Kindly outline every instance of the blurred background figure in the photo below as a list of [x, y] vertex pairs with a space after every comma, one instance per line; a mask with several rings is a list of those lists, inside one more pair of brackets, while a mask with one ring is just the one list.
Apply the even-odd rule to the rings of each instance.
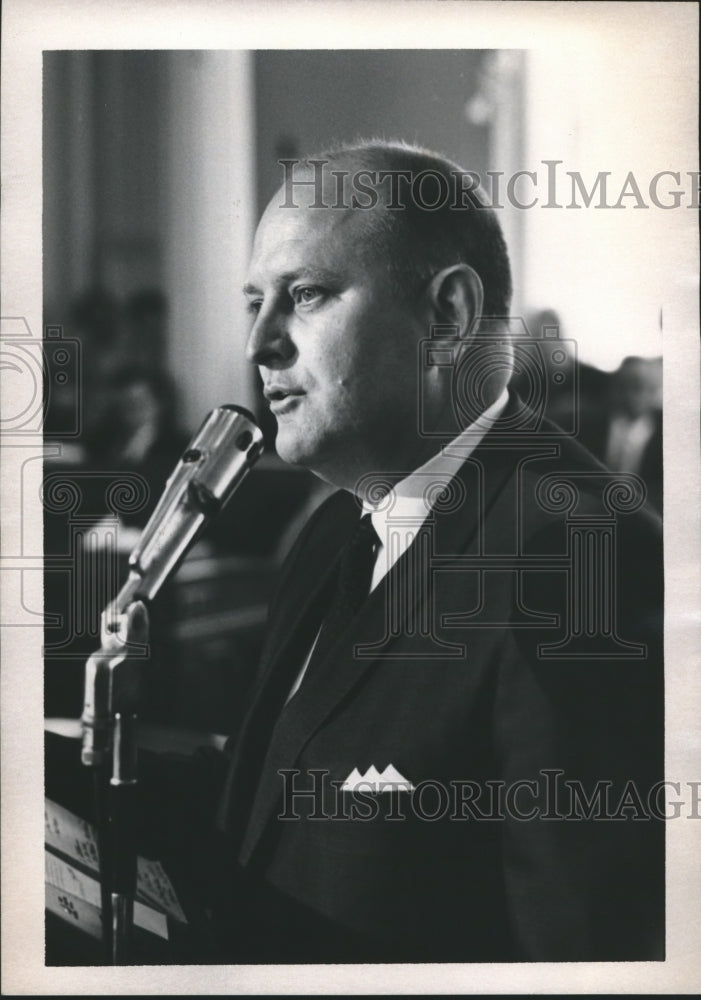
[[649, 502], [661, 513], [662, 505], [662, 358], [626, 357], [612, 377], [607, 409], [600, 428], [599, 446], [605, 464], [614, 471], [635, 473], [640, 476], [647, 486]]
[[[95, 286], [74, 297], [67, 306], [65, 326], [61, 323], [61, 332], [78, 348], [73, 352], [65, 352], [69, 359], [70, 370], [62, 373], [61, 380], [47, 377], [45, 381], [45, 405], [44, 434], [61, 448], [48, 450], [46, 457], [53, 467], [82, 467], [88, 463], [87, 440], [93, 436], [101, 416], [103, 401], [102, 385], [110, 370], [122, 363], [120, 330], [121, 326], [121, 308], [117, 298], [102, 288]], [[76, 390], [78, 395], [79, 409], [76, 413]], [[69, 436], [63, 437], [66, 428], [70, 428]]]
[[582, 427], [581, 442], [612, 471], [633, 473], [641, 477], [647, 488], [647, 500], [658, 512], [662, 512], [663, 487], [662, 438], [662, 359], [630, 356], [624, 359], [616, 371], [607, 377], [608, 385], [606, 390], [599, 398], [597, 407], [589, 411], [589, 418]]
[[[74, 297], [68, 308], [67, 336], [78, 343], [81, 369], [80, 400], [80, 433], [77, 438], [62, 441], [56, 430], [70, 421], [62, 417], [65, 407], [74, 405], [72, 396], [67, 389], [65, 401], [60, 396], [61, 385], [52, 384], [45, 429], [62, 446], [55, 465], [101, 465], [107, 459], [128, 464], [133, 459], [142, 465], [149, 451], [160, 450], [155, 441], [167, 427], [171, 440], [178, 432], [173, 420], [177, 403], [175, 387], [167, 372], [166, 354], [167, 332], [167, 303], [165, 295], [157, 288], [144, 288], [130, 295], [125, 301], [100, 286], [94, 286]], [[130, 445], [125, 441], [141, 419], [148, 425]]]
[[92, 376], [100, 376], [107, 373], [111, 365], [117, 362], [121, 356], [120, 332], [122, 313], [122, 308], [116, 296], [101, 287], [93, 287], [76, 297], [70, 306], [69, 315], [70, 333], [80, 341], [85, 369]]
[[[579, 429], [578, 438], [583, 441], [591, 438], [591, 428], [595, 422], [608, 392], [610, 375], [577, 357], [574, 342], [568, 338], [567, 331], [558, 312], [550, 308], [544, 308], [526, 314], [526, 327], [534, 341], [548, 343], [556, 339], [560, 342], [561, 352], [542, 351], [542, 360], [546, 367], [544, 383], [547, 387], [545, 417], [564, 428], [571, 427], [574, 407]], [[509, 385], [525, 399], [528, 395], [528, 381], [525, 373], [516, 370]], [[553, 357], [557, 357], [557, 366], [553, 362]]]
[[168, 306], [165, 295], [158, 288], [146, 288], [133, 293], [125, 303], [125, 315], [123, 356], [129, 358], [133, 364], [155, 372], [164, 370], [166, 358]]
[[101, 391], [103, 395], [100, 419], [92, 429], [86, 442], [90, 464], [116, 474], [125, 470], [141, 474], [148, 487], [148, 498], [144, 506], [133, 515], [133, 523], [143, 525], [153, 509], [168, 478], [189, 440], [189, 435], [179, 426], [175, 388], [171, 379], [166, 373], [157, 369], [130, 365], [119, 369], [103, 380]]
[[[658, 512], [662, 513], [662, 358], [625, 357], [613, 373], [606, 372], [576, 357], [558, 312], [545, 308], [526, 315], [526, 325], [533, 340], [547, 342], [556, 336], [566, 357], [555, 369], [552, 365], [553, 352], [542, 351], [543, 362], [553, 368], [545, 372], [545, 383], [548, 387], [545, 416], [563, 428], [569, 428], [573, 401], [578, 415], [578, 440], [612, 471], [633, 473], [641, 477], [646, 484], [648, 501]], [[518, 363], [510, 385], [526, 400], [530, 389], [527, 373], [518, 369]]]

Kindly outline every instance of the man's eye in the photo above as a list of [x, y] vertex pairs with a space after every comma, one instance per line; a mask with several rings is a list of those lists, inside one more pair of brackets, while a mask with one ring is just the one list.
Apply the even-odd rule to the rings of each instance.
[[292, 297], [296, 304], [309, 304], [318, 300], [323, 294], [322, 289], [315, 286], [303, 286], [293, 290]]
[[248, 300], [246, 307], [248, 313], [254, 314], [258, 314], [262, 306], [262, 300]]

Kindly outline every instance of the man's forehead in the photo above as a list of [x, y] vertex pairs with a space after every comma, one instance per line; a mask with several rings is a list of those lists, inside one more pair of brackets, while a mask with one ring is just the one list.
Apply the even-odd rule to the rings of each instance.
[[279, 195], [272, 199], [265, 211], [257, 229], [253, 251], [253, 262], [262, 264], [285, 258], [299, 258], [303, 260], [311, 255], [323, 257], [345, 259], [354, 258], [362, 252], [367, 230], [357, 210], [335, 210], [328, 206], [315, 208], [302, 204], [286, 206], [280, 202]]

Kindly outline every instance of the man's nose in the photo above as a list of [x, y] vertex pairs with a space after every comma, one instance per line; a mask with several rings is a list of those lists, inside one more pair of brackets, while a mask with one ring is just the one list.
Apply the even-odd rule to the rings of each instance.
[[258, 314], [249, 335], [246, 347], [246, 359], [252, 364], [270, 367], [278, 367], [283, 365], [293, 357], [295, 349], [286, 326], [286, 319], [279, 312], [263, 308]]

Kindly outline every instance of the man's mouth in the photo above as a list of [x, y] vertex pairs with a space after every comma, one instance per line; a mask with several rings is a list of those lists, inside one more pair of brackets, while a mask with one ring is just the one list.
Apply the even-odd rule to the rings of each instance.
[[264, 394], [269, 404], [271, 411], [276, 414], [281, 414], [292, 408], [305, 393], [301, 390], [272, 386], [267, 386], [264, 390]]

